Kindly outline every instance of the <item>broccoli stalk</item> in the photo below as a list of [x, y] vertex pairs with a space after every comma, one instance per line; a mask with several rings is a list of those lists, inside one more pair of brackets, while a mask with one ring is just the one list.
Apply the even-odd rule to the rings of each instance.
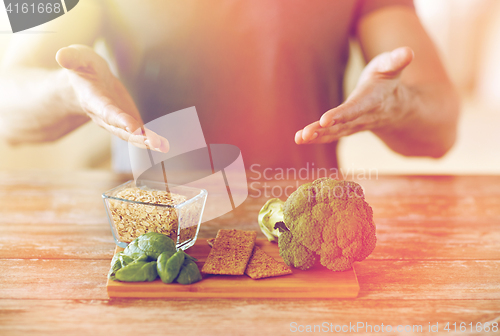
[[283, 221], [283, 208], [284, 202], [277, 198], [272, 198], [267, 201], [260, 211], [258, 216], [258, 220], [259, 226], [261, 230], [268, 239], [270, 241], [278, 241], [279, 231], [274, 227], [277, 222]]
[[283, 222], [277, 222], [274, 228], [279, 229], [280, 233], [278, 242], [280, 253], [286, 264], [305, 270], [313, 266], [318, 255], [322, 265], [334, 271], [343, 271], [351, 268], [353, 262], [363, 260], [374, 250], [376, 242], [375, 227], [373, 220], [373, 211], [365, 200], [361, 186], [355, 182], [347, 181], [339, 181], [328, 178], [320, 178], [311, 183], [304, 184], [291, 194], [285, 203], [283, 209]]

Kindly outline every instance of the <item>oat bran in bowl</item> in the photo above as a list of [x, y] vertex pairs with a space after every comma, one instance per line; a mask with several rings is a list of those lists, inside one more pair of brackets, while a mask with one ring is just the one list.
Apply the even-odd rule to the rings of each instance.
[[141, 180], [137, 182], [129, 181], [102, 194], [113, 236], [117, 245], [124, 248], [133, 240], [142, 234], [149, 232], [156, 232], [164, 234], [173, 239], [178, 249], [186, 249], [195, 244], [207, 196], [207, 190], [184, 186], [174, 185], [158, 182]]

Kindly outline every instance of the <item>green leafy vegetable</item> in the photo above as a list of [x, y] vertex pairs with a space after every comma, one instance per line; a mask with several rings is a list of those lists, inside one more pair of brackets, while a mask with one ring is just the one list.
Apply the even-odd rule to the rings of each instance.
[[124, 249], [123, 254], [128, 256], [134, 259], [147, 259], [147, 255], [143, 250], [139, 248], [138, 243], [138, 239], [140, 238], [135, 238], [132, 242], [128, 244], [128, 246]]
[[189, 255], [186, 253], [185, 254], [185, 259], [190, 260], [194, 262], [198, 261], [198, 259]]
[[176, 247], [175, 244], [171, 238], [165, 235], [159, 233], [153, 232], [149, 232], [142, 235], [137, 238], [137, 246], [140, 250], [144, 251], [149, 258], [156, 260], [160, 254], [166, 251], [176, 251]]
[[201, 280], [201, 275], [195, 262], [197, 259], [187, 254], [183, 250], [176, 251], [175, 244], [172, 239], [165, 235], [152, 232], [141, 235], [133, 241], [122, 251], [114, 255], [111, 264], [111, 268], [107, 276], [112, 280], [132, 282], [145, 281], [154, 281], [159, 274], [163, 282], [170, 283], [176, 280], [182, 272], [184, 275], [178, 283], [189, 284]]
[[111, 261], [111, 266], [110, 270], [108, 274], [108, 278], [114, 280], [115, 280], [115, 275], [118, 270], [123, 267], [122, 266], [120, 258], [123, 254], [123, 252], [117, 252], [113, 257]]
[[195, 262], [189, 260], [181, 269], [179, 274], [176, 280], [178, 283], [183, 284], [185, 285], [194, 283], [199, 281], [202, 280], [202, 277], [198, 267]]
[[119, 258], [120, 262], [122, 267], [124, 267], [131, 263], [135, 261], [147, 261], [140, 258], [135, 260], [132, 258], [122, 253]]
[[164, 283], [172, 283], [178, 275], [185, 259], [185, 255], [184, 251], [180, 250], [175, 253], [171, 255], [169, 251], [164, 252], [158, 257], [157, 266], [158, 274]]
[[123, 267], [118, 270], [115, 275], [116, 280], [127, 282], [153, 281], [158, 277], [157, 270], [157, 262], [155, 261], [150, 262], [140, 261], [135, 261]]

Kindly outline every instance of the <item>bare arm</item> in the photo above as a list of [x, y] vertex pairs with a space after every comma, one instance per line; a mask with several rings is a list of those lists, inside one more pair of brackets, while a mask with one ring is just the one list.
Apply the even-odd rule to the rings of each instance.
[[63, 70], [51, 70], [40, 68], [17, 68], [1, 71], [0, 76], [0, 137], [13, 145], [57, 140], [61, 137], [89, 120], [88, 116], [81, 114], [67, 77]]
[[321, 143], [330, 142], [359, 131], [370, 130], [383, 140], [390, 148], [403, 155], [441, 157], [450, 149], [455, 140], [459, 107], [458, 98], [443, 68], [433, 44], [420, 23], [414, 11], [405, 7], [386, 7], [369, 14], [360, 19], [357, 29], [357, 34], [366, 60], [370, 62], [364, 70], [356, 88], [344, 103], [324, 114], [320, 120], [297, 132], [296, 143]]
[[48, 141], [55, 140], [89, 120], [80, 107], [68, 78], [67, 72], [60, 68], [55, 59], [57, 50], [70, 44], [75, 43], [92, 45], [100, 28], [101, 14], [98, 6], [82, 3], [74, 10], [44, 25], [43, 29], [49, 33], [18, 34], [13, 36], [1, 63], [0, 72], [0, 137], [13, 144]]
[[377, 55], [403, 45], [408, 46], [413, 50], [415, 56], [412, 62], [402, 72], [400, 78], [401, 97], [394, 109], [398, 108], [407, 111], [407, 118], [399, 124], [391, 125], [374, 130], [375, 134], [381, 138], [390, 148], [404, 155], [425, 155], [436, 157], [444, 155], [452, 146], [455, 140], [459, 108], [458, 96], [448, 78], [434, 46], [421, 24], [414, 11], [404, 7], [395, 7], [368, 15], [361, 20], [358, 26], [358, 36], [366, 61], [371, 60]]

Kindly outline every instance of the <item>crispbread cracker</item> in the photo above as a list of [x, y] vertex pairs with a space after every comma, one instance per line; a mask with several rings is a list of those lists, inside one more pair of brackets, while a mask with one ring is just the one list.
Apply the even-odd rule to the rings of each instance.
[[245, 273], [253, 279], [259, 279], [269, 277], [279, 276], [283, 275], [292, 274], [292, 270], [283, 263], [277, 261], [266, 253], [259, 247], [255, 245], [254, 250], [246, 269]]
[[212, 248], [202, 269], [202, 273], [211, 274], [236, 275], [243, 275], [252, 253], [256, 238], [256, 232], [254, 231], [229, 230], [221, 229], [218, 233]]
[[[291, 269], [283, 263], [277, 261], [266, 253], [259, 247], [255, 245], [253, 252], [246, 269], [245, 273], [253, 279], [259, 279], [269, 277], [279, 276], [283, 275], [292, 274]], [[207, 239], [207, 243], [211, 248], [215, 242], [215, 238]]]

